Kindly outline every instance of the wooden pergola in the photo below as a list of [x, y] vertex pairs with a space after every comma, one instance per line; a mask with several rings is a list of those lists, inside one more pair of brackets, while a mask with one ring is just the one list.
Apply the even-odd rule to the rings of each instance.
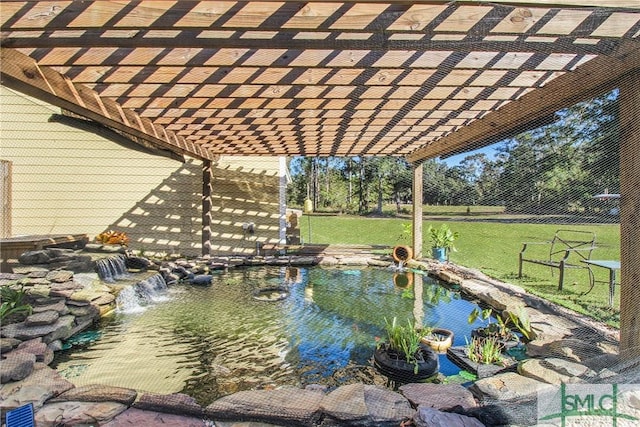
[[[475, 149], [544, 122], [558, 110], [618, 87], [620, 91], [621, 127], [621, 354], [640, 357], [640, 287], [631, 285], [640, 282], [640, 184], [640, 61], [640, 2], [636, 0], [609, 0], [377, 1], [188, 1], [5, 1], [0, 2], [2, 84], [124, 133], [133, 140], [204, 160], [206, 169], [221, 155], [318, 156], [404, 156], [414, 167], [414, 200], [421, 200], [421, 161]], [[421, 254], [421, 203], [414, 203], [414, 253]]]

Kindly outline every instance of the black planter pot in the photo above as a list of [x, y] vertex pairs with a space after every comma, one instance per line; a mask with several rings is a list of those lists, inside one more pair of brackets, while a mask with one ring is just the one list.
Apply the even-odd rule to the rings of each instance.
[[385, 344], [376, 349], [374, 353], [374, 365], [377, 370], [391, 380], [395, 382], [404, 384], [423, 381], [437, 374], [439, 370], [439, 361], [438, 356], [435, 351], [425, 344], [420, 344], [417, 374], [415, 371], [415, 364], [411, 362], [407, 362], [402, 354], [388, 349]]
[[504, 354], [503, 361], [504, 365], [488, 364], [481, 364], [470, 360], [466, 354], [466, 350], [464, 346], [458, 347], [451, 347], [447, 349], [446, 355], [448, 359], [460, 368], [476, 375], [480, 379], [490, 377], [503, 372], [516, 372], [517, 368], [517, 361], [509, 356]]

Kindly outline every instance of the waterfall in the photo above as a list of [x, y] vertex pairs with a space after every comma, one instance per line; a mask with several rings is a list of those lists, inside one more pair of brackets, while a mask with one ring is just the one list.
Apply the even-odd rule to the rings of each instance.
[[119, 279], [127, 277], [129, 276], [127, 269], [124, 255], [120, 255], [113, 257], [103, 258], [96, 261], [96, 271], [100, 279], [106, 282], [113, 282]]
[[393, 264], [389, 267], [392, 271], [397, 272], [404, 272], [407, 270], [405, 266], [405, 263], [401, 260], [399, 260], [398, 259], [397, 264]]
[[153, 303], [166, 300], [166, 296], [167, 286], [165, 281], [161, 274], [154, 274], [148, 278], [138, 282], [131, 286], [127, 286], [121, 290], [116, 299], [117, 310], [121, 312], [130, 313], [134, 313], [144, 311], [147, 306]]
[[167, 286], [162, 274], [156, 274], [142, 281], [138, 282], [135, 286], [136, 290], [146, 302], [151, 303], [166, 300], [166, 296]]

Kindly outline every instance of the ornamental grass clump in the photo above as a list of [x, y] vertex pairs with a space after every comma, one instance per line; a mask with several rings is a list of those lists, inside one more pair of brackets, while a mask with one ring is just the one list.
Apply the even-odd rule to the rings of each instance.
[[419, 363], [422, 359], [420, 352], [420, 346], [421, 340], [431, 332], [431, 328], [416, 328], [412, 321], [408, 320], [406, 325], [399, 325], [395, 316], [390, 323], [385, 317], [385, 328], [387, 335], [387, 340], [386, 345], [388, 351], [396, 353], [409, 363], [414, 364], [414, 373], [418, 373]]
[[472, 362], [480, 364], [491, 364], [504, 365], [504, 359], [502, 354], [503, 346], [496, 337], [478, 338], [474, 337], [465, 347], [465, 354]]

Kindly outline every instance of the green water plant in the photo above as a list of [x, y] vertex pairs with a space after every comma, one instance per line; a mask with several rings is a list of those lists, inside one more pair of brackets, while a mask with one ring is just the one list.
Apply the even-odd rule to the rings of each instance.
[[507, 339], [513, 336], [513, 329], [518, 330], [526, 340], [530, 340], [533, 333], [529, 317], [526, 312], [523, 306], [519, 306], [514, 310], [506, 310], [501, 314], [495, 315], [495, 322], [491, 322], [493, 309], [489, 308], [481, 310], [477, 307], [472, 310], [468, 318], [468, 323], [472, 324], [476, 319], [480, 318], [487, 321], [487, 325], [477, 330], [486, 336], [496, 336], [500, 338]]
[[509, 319], [508, 320], [523, 336], [527, 340], [532, 340], [533, 330], [531, 324], [530, 319], [526, 311], [523, 306], [518, 306], [515, 311], [506, 310], [506, 313]]
[[496, 337], [489, 337], [485, 338], [473, 337], [470, 342], [468, 340], [465, 349], [465, 354], [472, 362], [480, 364], [495, 364], [499, 365], [504, 364], [504, 359], [502, 354], [503, 346]]
[[489, 308], [483, 309], [482, 310], [477, 307], [470, 312], [467, 323], [472, 324], [479, 318], [486, 321], [486, 325], [478, 328], [476, 330], [482, 337], [495, 337], [499, 339], [508, 339], [513, 337], [513, 333], [503, 318], [499, 315], [495, 317], [495, 323], [492, 319], [493, 309]]
[[432, 248], [443, 248], [449, 251], [456, 252], [457, 250], [454, 245], [454, 243], [459, 237], [459, 233], [451, 230], [447, 224], [442, 224], [440, 227], [436, 228], [430, 225], [427, 232], [429, 234], [432, 246]]
[[395, 316], [390, 323], [385, 317], [385, 329], [387, 336], [387, 342], [380, 345], [386, 345], [388, 351], [395, 352], [400, 355], [409, 363], [414, 364], [414, 373], [417, 373], [419, 365], [418, 353], [420, 349], [420, 344], [423, 338], [431, 333], [431, 328], [416, 328], [414, 324], [411, 320], [407, 320], [406, 326], [398, 322]]
[[26, 292], [22, 286], [17, 290], [7, 285], [0, 287], [0, 321], [1, 321], [12, 315], [25, 314], [32, 314], [32, 308], [30, 304], [25, 303]]

